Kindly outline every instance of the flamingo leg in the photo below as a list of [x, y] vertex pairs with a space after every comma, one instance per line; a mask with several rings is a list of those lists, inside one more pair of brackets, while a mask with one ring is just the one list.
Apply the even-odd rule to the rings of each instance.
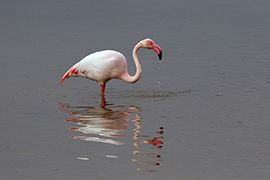
[[104, 96], [102, 96], [100, 106], [100, 108], [104, 109], [106, 104], [106, 101]]
[[101, 95], [104, 96], [104, 95], [106, 84], [104, 83], [105, 84], [100, 84], [101, 88]]
[[106, 85], [104, 82], [104, 84], [100, 84], [101, 88], [101, 97], [102, 95], [101, 100], [101, 106], [99, 107], [104, 108], [105, 108], [105, 105], [106, 103], [104, 94]]

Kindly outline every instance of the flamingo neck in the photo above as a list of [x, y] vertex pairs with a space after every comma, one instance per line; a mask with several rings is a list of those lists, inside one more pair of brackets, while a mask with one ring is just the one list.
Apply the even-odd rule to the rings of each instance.
[[127, 72], [126, 74], [123, 78], [122, 80], [123, 80], [129, 83], [133, 83], [137, 82], [140, 78], [142, 73], [142, 69], [138, 59], [137, 53], [138, 49], [142, 47], [142, 44], [139, 42], [134, 48], [132, 54], [136, 68], [136, 72], [134, 76], [130, 76]]

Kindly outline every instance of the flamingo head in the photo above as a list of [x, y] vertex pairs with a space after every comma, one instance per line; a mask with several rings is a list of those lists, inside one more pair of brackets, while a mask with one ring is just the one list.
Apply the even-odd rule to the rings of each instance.
[[142, 46], [143, 48], [152, 49], [156, 52], [159, 58], [160, 61], [162, 58], [162, 49], [152, 40], [148, 38], [146, 39], [141, 41]]

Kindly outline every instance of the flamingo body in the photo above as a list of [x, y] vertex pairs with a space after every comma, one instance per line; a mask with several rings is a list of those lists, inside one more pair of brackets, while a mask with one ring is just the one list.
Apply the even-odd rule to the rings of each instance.
[[63, 78], [59, 84], [60, 85], [63, 81], [71, 76], [75, 76], [73, 77], [79, 76], [84, 77], [97, 82], [100, 84], [104, 84], [106, 83], [111, 79], [121, 79], [126, 73], [127, 75], [127, 64], [126, 59], [123, 54], [119, 52], [111, 50], [105, 50], [103, 51], [99, 51], [91, 54], [85, 57], [80, 61], [73, 66], [64, 74]]
[[79, 76], [87, 78], [91, 80], [95, 81], [101, 85], [102, 96], [104, 96], [105, 86], [108, 81], [112, 79], [120, 79], [129, 83], [135, 83], [140, 79], [142, 72], [141, 66], [138, 59], [137, 54], [138, 49], [142, 47], [149, 49], [153, 49], [158, 55], [161, 61], [162, 56], [162, 52], [161, 48], [150, 39], [146, 39], [141, 41], [134, 47], [133, 52], [133, 56], [136, 67], [136, 73], [133, 77], [129, 75], [127, 69], [127, 64], [126, 59], [122, 53], [113, 50], [109, 50], [99, 51], [91, 54], [85, 57], [77, 63], [70, 68], [64, 75], [62, 79], [59, 84], [59, 85], [66, 79], [72, 76]]

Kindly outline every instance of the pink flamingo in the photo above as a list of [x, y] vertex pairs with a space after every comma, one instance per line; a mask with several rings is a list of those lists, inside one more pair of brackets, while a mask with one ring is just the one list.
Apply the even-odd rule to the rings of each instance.
[[134, 76], [129, 76], [127, 69], [127, 64], [126, 59], [123, 54], [119, 52], [111, 50], [106, 50], [93, 53], [85, 57], [80, 61], [71, 67], [64, 75], [61, 80], [59, 86], [63, 81], [71, 76], [79, 76], [87, 78], [91, 80], [95, 81], [100, 84], [101, 88], [101, 95], [104, 102], [104, 93], [106, 84], [109, 80], [114, 79], [120, 79], [124, 81], [129, 83], [133, 83], [137, 82], [140, 78], [142, 73], [142, 69], [138, 59], [137, 52], [139, 48], [143, 48], [152, 49], [158, 54], [160, 61], [162, 58], [162, 49], [151, 39], [148, 38], [141, 41], [134, 47], [133, 52], [133, 57], [135, 64], [136, 68], [136, 72]]

